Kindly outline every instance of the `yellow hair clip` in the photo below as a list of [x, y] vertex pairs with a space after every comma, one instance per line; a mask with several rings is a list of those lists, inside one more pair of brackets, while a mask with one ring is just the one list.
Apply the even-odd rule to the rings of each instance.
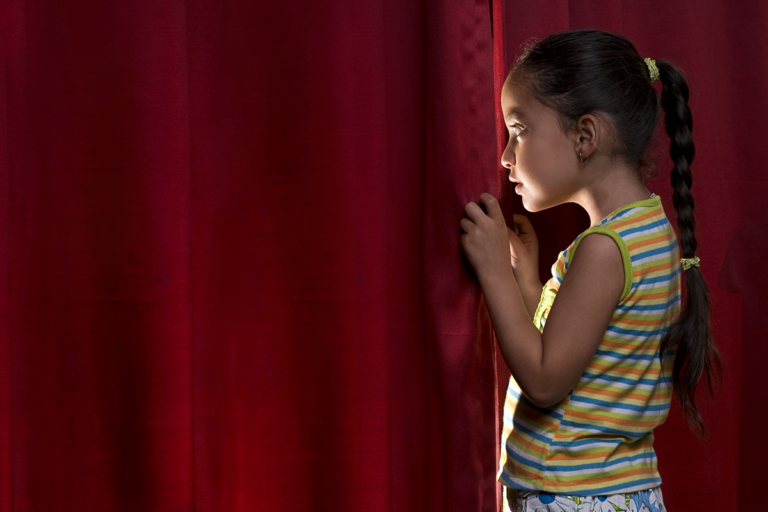
[[682, 269], [686, 271], [693, 267], [699, 267], [700, 265], [700, 259], [696, 256], [692, 257], [694, 258], [681, 258]]
[[654, 82], [660, 79], [659, 71], [656, 65], [656, 60], [649, 58], [645, 58], [644, 60], [648, 68], [650, 77], [652, 82]]

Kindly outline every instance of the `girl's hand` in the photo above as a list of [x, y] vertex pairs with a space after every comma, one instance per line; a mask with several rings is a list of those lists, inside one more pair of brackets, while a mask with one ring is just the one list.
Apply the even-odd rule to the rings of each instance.
[[538, 289], [537, 293], [541, 293], [541, 283], [539, 277], [538, 266], [539, 246], [536, 234], [529, 220], [523, 215], [514, 214], [514, 230], [507, 228], [511, 257], [511, 263], [515, 276], [519, 283], [531, 286]]
[[542, 292], [542, 285], [539, 277], [538, 260], [539, 250], [538, 241], [534, 230], [529, 220], [524, 216], [515, 214], [513, 217], [515, 229], [507, 229], [511, 256], [511, 264], [523, 298], [525, 305], [530, 317], [534, 317]]
[[508, 229], [499, 205], [495, 197], [488, 193], [483, 193], [480, 197], [480, 201], [485, 207], [488, 214], [484, 213], [480, 206], [473, 202], [468, 203], [465, 208], [467, 216], [461, 220], [461, 228], [465, 232], [461, 237], [462, 248], [479, 279], [509, 268], [511, 259], [509, 238], [507, 234]]

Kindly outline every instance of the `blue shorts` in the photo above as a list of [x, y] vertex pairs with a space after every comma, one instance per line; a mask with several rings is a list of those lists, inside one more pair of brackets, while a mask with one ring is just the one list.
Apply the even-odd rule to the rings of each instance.
[[666, 512], [660, 487], [629, 493], [595, 496], [577, 496], [554, 494], [536, 491], [519, 491], [503, 486], [503, 512], [615, 512], [619, 511], [636, 512]]

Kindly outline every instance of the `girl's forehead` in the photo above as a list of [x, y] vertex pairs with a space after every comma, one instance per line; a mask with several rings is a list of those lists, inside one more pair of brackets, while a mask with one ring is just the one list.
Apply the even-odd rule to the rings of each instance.
[[541, 114], [542, 109], [547, 108], [542, 103], [535, 98], [528, 88], [519, 84], [512, 83], [508, 80], [503, 87], [501, 95], [501, 100], [502, 112], [506, 118], [511, 117], [520, 118], [533, 116], [537, 114]]

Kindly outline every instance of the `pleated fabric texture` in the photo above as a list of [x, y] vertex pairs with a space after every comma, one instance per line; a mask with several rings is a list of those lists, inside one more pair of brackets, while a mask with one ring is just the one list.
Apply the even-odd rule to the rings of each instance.
[[[497, 100], [505, 71], [524, 40], [569, 27], [588, 26], [621, 31], [637, 43], [644, 56], [673, 59], [689, 73], [698, 153], [694, 165], [700, 256], [715, 302], [714, 328], [727, 363], [721, 398], [706, 408], [711, 441], [702, 445], [686, 430], [675, 408], [655, 441], [668, 508], [733, 510], [762, 480], [765, 448], [753, 440], [766, 415], [758, 408], [767, 331], [761, 320], [765, 279], [758, 256], [766, 251], [763, 155], [766, 76], [766, 9], [761, 2], [669, 2], [559, 1], [543, 3], [480, 0], [257, 2], [234, 0], [67, 2], [5, 0], [0, 7], [0, 511], [58, 511], [497, 510], [500, 501], [495, 480], [499, 441], [498, 381], [506, 382], [479, 289], [460, 254], [459, 225], [465, 203], [487, 191], [503, 197], [505, 212], [519, 211], [498, 165], [498, 145], [504, 141]], [[542, 239], [543, 269], [572, 241], [584, 219], [572, 208], [569, 215], [551, 211], [533, 217]], [[665, 160], [652, 189], [672, 212]], [[762, 507], [751, 498], [743, 510]]]
[[0, 205], [0, 333], [0, 511], [71, 511], [496, 510], [495, 478], [497, 435], [493, 338], [479, 289], [463, 262], [458, 235], [465, 204], [487, 190], [497, 193], [491, 19], [487, 1], [261, 2], [208, 0], [57, 3], [9, 0], [0, 7], [3, 60], [0, 70]]

